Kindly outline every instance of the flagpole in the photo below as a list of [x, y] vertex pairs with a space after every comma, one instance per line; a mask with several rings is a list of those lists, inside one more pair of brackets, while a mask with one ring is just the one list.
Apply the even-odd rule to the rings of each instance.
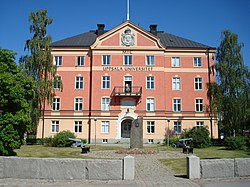
[[131, 20], [130, 19], [129, 16], [129, 1], [131, 0], [127, 0], [127, 21]]

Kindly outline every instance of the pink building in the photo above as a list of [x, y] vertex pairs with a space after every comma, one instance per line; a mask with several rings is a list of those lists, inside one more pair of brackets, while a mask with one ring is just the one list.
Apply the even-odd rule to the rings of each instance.
[[52, 53], [57, 70], [57, 78], [63, 82], [63, 91], [58, 90], [59, 85], [55, 85], [56, 95], [53, 99], [53, 105], [46, 108], [44, 126], [40, 123], [37, 134], [38, 137], [47, 137], [64, 130], [69, 130], [75, 133], [77, 137], [87, 139], [92, 143], [96, 142], [111, 143], [129, 140], [132, 121], [139, 116], [143, 116], [143, 138], [145, 143], [155, 143], [162, 142], [166, 135], [168, 126], [175, 137], [184, 130], [197, 126], [208, 126], [214, 138], [218, 138], [217, 120], [209, 116], [209, 104], [206, 83], [215, 81], [215, 76], [211, 70], [214, 63], [213, 56], [215, 52], [215, 48], [157, 30], [157, 25], [150, 25], [149, 32], [129, 21], [127, 21], [108, 31], [104, 30], [104, 24], [98, 24], [98, 29], [52, 43]]

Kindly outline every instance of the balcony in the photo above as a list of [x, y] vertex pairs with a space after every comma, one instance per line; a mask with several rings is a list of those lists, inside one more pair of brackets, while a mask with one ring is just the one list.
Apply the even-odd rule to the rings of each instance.
[[142, 93], [142, 87], [140, 86], [124, 87], [126, 86], [115, 86], [112, 93], [113, 96], [133, 96], [140, 97]]

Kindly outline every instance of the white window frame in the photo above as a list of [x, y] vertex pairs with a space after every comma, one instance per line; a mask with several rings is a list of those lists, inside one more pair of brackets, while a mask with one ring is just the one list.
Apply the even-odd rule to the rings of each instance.
[[74, 132], [77, 133], [82, 133], [82, 121], [74, 121]]
[[62, 77], [58, 75], [56, 75], [54, 79], [54, 83], [53, 88], [56, 89], [61, 89], [61, 87]]
[[123, 61], [124, 59], [123, 65], [129, 66], [133, 65], [133, 60], [132, 55], [124, 55]]
[[58, 66], [62, 66], [62, 56], [54, 56], [54, 65]]
[[154, 76], [147, 76], [146, 79], [146, 89], [155, 89], [155, 81]]
[[104, 75], [106, 76], [102, 76], [102, 89], [110, 89], [111, 81], [110, 80], [110, 76]]
[[198, 98], [196, 99], [195, 100], [195, 111], [198, 112], [203, 112], [204, 102], [203, 104], [203, 99], [199, 98]]
[[180, 57], [172, 57], [171, 60], [172, 67], [180, 67]]
[[82, 111], [83, 109], [83, 98], [79, 97], [75, 97], [77, 98], [74, 98], [74, 110], [77, 111]]
[[85, 57], [83, 56], [77, 56], [77, 66], [84, 66], [85, 64]]
[[58, 120], [54, 120], [52, 121], [51, 122], [51, 133], [58, 133], [59, 131], [59, 121]]
[[181, 99], [179, 98], [174, 98], [173, 101], [173, 111], [176, 112], [181, 112]]
[[101, 101], [101, 110], [105, 111], [109, 111], [110, 109], [110, 98], [108, 97], [103, 97]]
[[110, 129], [110, 122], [108, 121], [102, 121], [101, 124], [101, 133], [105, 133], [105, 134], [109, 133]]
[[82, 90], [84, 87], [84, 80], [83, 76], [76, 76], [75, 79], [75, 89], [77, 89]]
[[146, 111], [155, 111], [155, 98], [147, 98], [146, 101]]
[[155, 134], [155, 121], [147, 121], [147, 134]]
[[200, 57], [194, 57], [193, 60], [194, 67], [202, 67], [202, 58]]
[[182, 132], [182, 125], [181, 121], [174, 121], [174, 134], [181, 134]]
[[60, 109], [60, 98], [59, 97], [56, 97], [52, 98], [52, 110], [55, 111], [59, 111]]
[[147, 55], [146, 58], [146, 65], [149, 66], [154, 66], [155, 65], [154, 60], [155, 59], [153, 55]]
[[172, 80], [172, 90], [181, 90], [181, 81], [180, 77], [173, 77]]
[[195, 77], [194, 82], [194, 87], [195, 85], [194, 89], [197, 90], [202, 90], [203, 88], [203, 82], [201, 77]]
[[198, 127], [204, 127], [204, 121], [196, 121], [196, 127], [200, 128]]
[[110, 66], [111, 64], [110, 59], [111, 61], [111, 56], [109, 55], [103, 55], [102, 58], [102, 65], [105, 66]]

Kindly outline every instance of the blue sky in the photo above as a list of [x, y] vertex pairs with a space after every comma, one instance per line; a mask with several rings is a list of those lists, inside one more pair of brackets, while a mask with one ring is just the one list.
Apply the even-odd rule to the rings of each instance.
[[[239, 35], [239, 42], [244, 43], [243, 54], [245, 64], [250, 67], [250, 1], [246, 0], [153, 0], [130, 0], [130, 20], [136, 24], [149, 31], [149, 24], [158, 24], [158, 29], [179, 36], [214, 47], [218, 47], [221, 40], [221, 32], [225, 29], [229, 29], [233, 32]], [[48, 32], [52, 37], [53, 41], [56, 41], [85, 32], [96, 29], [96, 23], [103, 23], [107, 26], [104, 29], [109, 30], [125, 21], [126, 19], [126, 0], [1, 0], [0, 23], [0, 47], [10, 49], [18, 53], [18, 58], [26, 53], [23, 49], [26, 40], [30, 38], [28, 17], [31, 11], [35, 11], [46, 8], [48, 9], [48, 16], [53, 19], [53, 24], [48, 27]]]

